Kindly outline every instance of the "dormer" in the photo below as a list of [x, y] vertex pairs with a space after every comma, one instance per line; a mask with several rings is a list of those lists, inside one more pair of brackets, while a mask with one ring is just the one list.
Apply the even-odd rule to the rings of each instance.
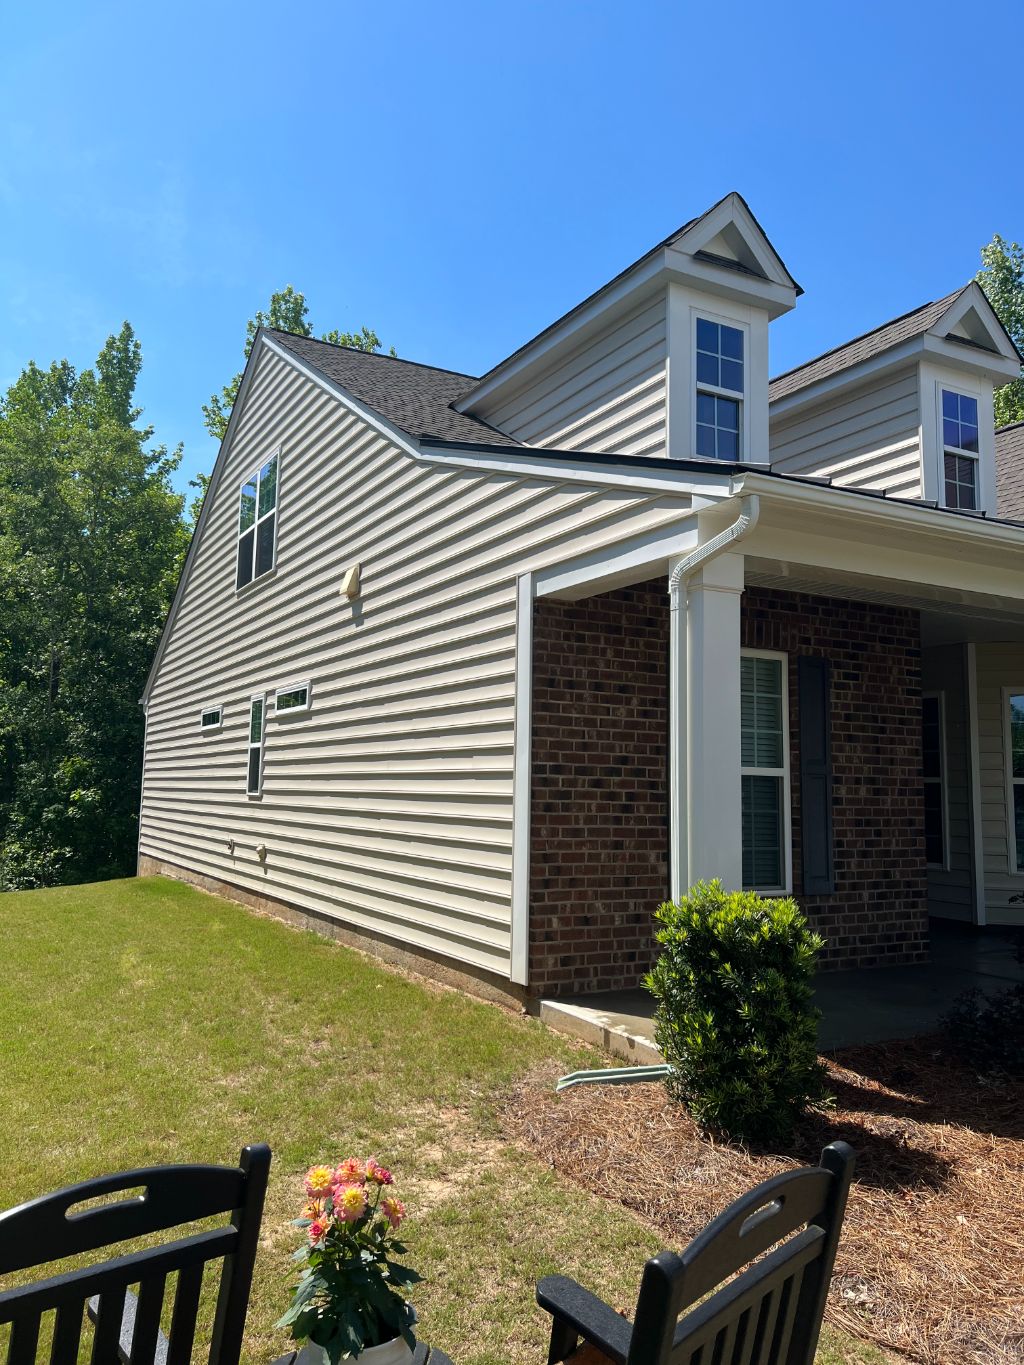
[[732, 192], [700, 217], [691, 221], [488, 373], [456, 406], [522, 442], [539, 448], [750, 463], [768, 463], [768, 323], [793, 307], [800, 290], [742, 198]]
[[770, 391], [772, 467], [776, 472], [829, 478], [836, 485], [864, 489], [960, 510], [997, 514], [993, 390], [1020, 374], [1021, 359], [980, 286], [974, 281], [946, 297], [925, 305], [772, 380]]

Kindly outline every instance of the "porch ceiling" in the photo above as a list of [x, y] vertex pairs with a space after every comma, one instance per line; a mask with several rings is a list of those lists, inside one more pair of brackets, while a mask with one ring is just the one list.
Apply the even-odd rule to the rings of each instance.
[[1024, 641], [1024, 600], [941, 586], [903, 582], [876, 576], [748, 555], [745, 561], [745, 584], [783, 591], [833, 597], [912, 608], [922, 612], [922, 638], [925, 645], [956, 643], [1004, 641]]

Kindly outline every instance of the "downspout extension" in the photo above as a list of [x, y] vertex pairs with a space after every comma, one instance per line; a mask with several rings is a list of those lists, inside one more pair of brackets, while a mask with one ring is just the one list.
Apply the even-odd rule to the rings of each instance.
[[673, 731], [670, 774], [671, 878], [670, 894], [677, 901], [684, 891], [689, 862], [688, 721], [687, 675], [684, 636], [686, 629], [687, 582], [697, 570], [740, 541], [756, 527], [760, 513], [760, 500], [757, 494], [748, 494], [741, 499], [739, 515], [730, 526], [678, 562], [670, 572], [669, 583], [671, 633], [670, 668], [670, 712]]

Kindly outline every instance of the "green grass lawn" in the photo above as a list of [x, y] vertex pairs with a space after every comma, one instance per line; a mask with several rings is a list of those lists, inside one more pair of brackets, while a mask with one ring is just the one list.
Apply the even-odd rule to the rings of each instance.
[[[392, 1167], [410, 1211], [406, 1231], [411, 1261], [427, 1278], [415, 1293], [423, 1337], [445, 1349], [459, 1365], [543, 1365], [546, 1321], [533, 1302], [534, 1280], [556, 1269], [573, 1274], [616, 1305], [631, 1306], [644, 1258], [660, 1247], [654, 1234], [620, 1207], [564, 1184], [525, 1152], [503, 1141], [492, 1100], [528, 1068], [554, 1060], [568, 1070], [585, 1063], [583, 1053], [533, 1021], [382, 969], [358, 954], [169, 880], [152, 878], [0, 896], [2, 1063], [0, 1067], [0, 1208], [88, 1176], [133, 1166], [173, 1161], [232, 1162], [246, 1141], [269, 1141], [274, 1159], [247, 1334], [247, 1361], [266, 1362], [289, 1346], [272, 1324], [287, 1305], [301, 1173], [316, 1161], [371, 1153]], [[828, 1365], [879, 1362], [880, 1355], [832, 1333], [818, 1355]]]

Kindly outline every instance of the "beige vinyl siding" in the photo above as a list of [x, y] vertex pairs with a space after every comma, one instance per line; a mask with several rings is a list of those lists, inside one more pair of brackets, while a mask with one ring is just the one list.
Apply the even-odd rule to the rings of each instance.
[[922, 496], [919, 401], [917, 372], [915, 368], [860, 387], [842, 398], [828, 398], [808, 409], [770, 416], [770, 449], [772, 469], [783, 474], [829, 477], [839, 486], [884, 491], [895, 497], [918, 498]]
[[943, 699], [947, 861], [948, 869], [928, 868], [928, 912], [937, 916], [971, 921], [974, 917], [970, 799], [970, 741], [967, 714], [965, 649], [961, 644], [924, 649], [922, 653], [922, 686], [925, 693], [940, 693]]
[[979, 741], [986, 918], [991, 923], [1024, 923], [1024, 906], [1009, 904], [1009, 897], [1024, 892], [1024, 876], [1014, 871], [1010, 833], [1011, 809], [1008, 796], [1007, 757], [1008, 753], [1003, 691], [1007, 688], [1024, 690], [1024, 644], [977, 644], [976, 649]]
[[[377, 934], [508, 976], [510, 953], [516, 575], [524, 568], [586, 552], [607, 541], [677, 520], [689, 500], [430, 464], [408, 455], [271, 352], [260, 356], [209, 508], [149, 701], [140, 852]], [[234, 588], [238, 491], [244, 476], [280, 446], [277, 570], [239, 595]], [[263, 793], [257, 801], [245, 795], [249, 695], [268, 693]], [[310, 713], [278, 719], [271, 696], [281, 684], [308, 680], [313, 687]], [[353, 604], [338, 593], [345, 569], [362, 565], [362, 593]], [[201, 734], [200, 710], [211, 702], [224, 703], [223, 728]], [[260, 841], [268, 847], [265, 867], [255, 857]]]
[[476, 407], [473, 412], [524, 443], [549, 448], [663, 456], [666, 452], [666, 299], [663, 293], [639, 307], [607, 329], [570, 350], [564, 358], [547, 366], [533, 382], [527, 381], [513, 393]]

